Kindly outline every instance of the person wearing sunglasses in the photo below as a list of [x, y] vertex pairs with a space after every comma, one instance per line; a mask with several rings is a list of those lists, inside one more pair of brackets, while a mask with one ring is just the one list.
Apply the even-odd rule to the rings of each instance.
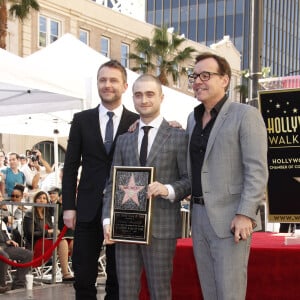
[[23, 246], [24, 245], [24, 241], [22, 241], [22, 221], [26, 211], [28, 210], [28, 207], [19, 204], [24, 201], [23, 200], [25, 186], [20, 184], [16, 184], [12, 192], [11, 197], [11, 201], [15, 203], [12, 207], [12, 219], [13, 217], [11, 232], [13, 238], [18, 244]]
[[247, 282], [247, 269], [252, 233], [259, 221], [259, 206], [264, 197], [268, 177], [267, 158], [267, 137], [265, 124], [259, 111], [254, 107], [232, 101], [228, 95], [231, 76], [231, 69], [228, 63], [224, 58], [209, 52], [197, 55], [193, 73], [188, 76], [189, 82], [193, 89], [196, 98], [201, 102], [188, 117], [187, 131], [190, 138], [188, 154], [188, 166], [192, 187], [192, 234], [194, 254], [203, 295], [205, 300], [227, 299], [236, 300], [245, 299]]
[[24, 213], [27, 209], [26, 207], [21, 205], [17, 205], [19, 203], [23, 201], [24, 192], [25, 186], [20, 184], [16, 184], [13, 189], [11, 196], [11, 201], [16, 202], [16, 206], [15, 204], [13, 211], [13, 214], [15, 219], [20, 219], [23, 217]]

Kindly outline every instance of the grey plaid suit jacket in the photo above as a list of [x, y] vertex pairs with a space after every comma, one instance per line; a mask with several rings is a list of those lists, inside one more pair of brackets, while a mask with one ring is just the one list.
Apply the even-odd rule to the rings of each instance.
[[[158, 131], [149, 153], [146, 166], [155, 167], [155, 180], [163, 184], [171, 184], [175, 191], [176, 198], [174, 202], [158, 197], [154, 199], [152, 205], [153, 209], [152, 230], [152, 235], [157, 238], [180, 238], [181, 230], [180, 199], [181, 200], [190, 194], [190, 182], [188, 178], [186, 157], [187, 159], [187, 136], [184, 130], [170, 127], [164, 119]], [[132, 133], [125, 133], [118, 138], [115, 150], [113, 162], [113, 166], [140, 166], [138, 148], [138, 128]], [[111, 172], [111, 176], [103, 201], [103, 219], [110, 217], [112, 182], [112, 176], [113, 172]]]

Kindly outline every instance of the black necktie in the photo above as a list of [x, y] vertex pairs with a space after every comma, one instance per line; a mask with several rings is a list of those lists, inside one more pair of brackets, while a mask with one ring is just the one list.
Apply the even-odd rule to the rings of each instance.
[[109, 153], [113, 142], [113, 135], [114, 131], [113, 126], [113, 120], [114, 112], [108, 111], [107, 114], [109, 118], [109, 120], [107, 121], [105, 133], [105, 138], [104, 145], [106, 149], [106, 152]]
[[140, 152], [140, 162], [141, 166], [145, 166], [146, 164], [147, 157], [148, 143], [148, 133], [152, 126], [143, 126], [142, 129], [144, 130], [144, 134], [141, 145]]

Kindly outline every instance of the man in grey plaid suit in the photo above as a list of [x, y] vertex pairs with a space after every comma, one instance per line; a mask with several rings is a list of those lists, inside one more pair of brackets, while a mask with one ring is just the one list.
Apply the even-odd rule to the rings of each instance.
[[[133, 86], [133, 99], [135, 107], [141, 118], [137, 129], [132, 133], [127, 133], [118, 137], [114, 155], [113, 166], [140, 166], [140, 159], [139, 154], [144, 133], [142, 128], [146, 125], [150, 126], [146, 166], [155, 167], [155, 181], [148, 186], [148, 196], [153, 198], [152, 209], [152, 233], [150, 245], [146, 245], [127, 243], [116, 243], [116, 258], [120, 300], [137, 300], [140, 288], [140, 277], [143, 266], [145, 270], [151, 299], [166, 300], [171, 299], [171, 287], [170, 283], [173, 266], [173, 259], [176, 247], [176, 239], [180, 237], [181, 229], [180, 200], [190, 194], [190, 184], [187, 173], [187, 138], [185, 132], [181, 129], [171, 127], [160, 114], [160, 106], [163, 99], [162, 88], [158, 79], [151, 75], [141, 75], [135, 82]], [[104, 236], [108, 244], [110, 236], [110, 216], [112, 185], [112, 176], [104, 198], [103, 214]]]

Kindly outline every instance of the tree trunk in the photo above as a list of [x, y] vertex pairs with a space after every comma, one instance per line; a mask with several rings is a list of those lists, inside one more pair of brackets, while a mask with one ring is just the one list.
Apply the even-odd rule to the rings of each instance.
[[163, 70], [160, 70], [160, 74], [159, 74], [158, 78], [162, 85], [169, 86], [169, 84], [166, 74]]
[[0, 48], [5, 49], [6, 49], [6, 45], [7, 27], [7, 9], [6, 0], [2, 0], [4, 1], [1, 1], [0, 12]]

